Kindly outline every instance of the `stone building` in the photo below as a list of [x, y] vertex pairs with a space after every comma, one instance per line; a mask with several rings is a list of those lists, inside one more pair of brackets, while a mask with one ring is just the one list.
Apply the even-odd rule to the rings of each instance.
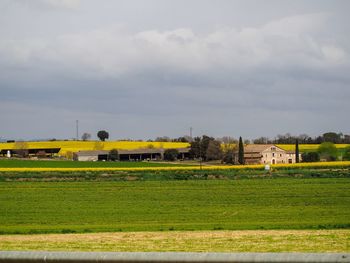
[[[279, 147], [275, 145], [271, 144], [252, 144], [244, 146], [244, 152], [245, 164], [276, 164], [295, 163], [296, 156], [294, 151], [286, 151]], [[301, 159], [301, 155], [299, 155], [300, 161]]]

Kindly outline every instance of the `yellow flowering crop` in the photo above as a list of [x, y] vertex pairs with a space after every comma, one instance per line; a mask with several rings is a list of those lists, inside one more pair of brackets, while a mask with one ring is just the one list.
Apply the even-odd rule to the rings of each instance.
[[[317, 151], [318, 147], [319, 149], [320, 144], [299, 144], [299, 150], [302, 151]], [[295, 144], [276, 144], [276, 146], [277, 146], [284, 150], [289, 151], [294, 151], [295, 149]], [[338, 149], [342, 149], [350, 146], [350, 144], [335, 144], [336, 148]]]
[[69, 152], [76, 152], [86, 150], [110, 150], [114, 149], [123, 150], [132, 150], [150, 148], [162, 148], [166, 149], [177, 148], [186, 148], [190, 146], [189, 143], [175, 142], [151, 142], [123, 141], [107, 141], [103, 142], [99, 141], [42, 141], [38, 142], [26, 142], [4, 143], [0, 143], [0, 150], [5, 149], [18, 149], [20, 143], [21, 149], [36, 149], [57, 148], [61, 148], [59, 155], [65, 156]]
[[[202, 168], [199, 165], [195, 166], [183, 166], [155, 167], [91, 167], [69, 168], [36, 167], [36, 168], [17, 167], [7, 168], [0, 167], [0, 172], [50, 172], [48, 171], [57, 172], [67, 172], [100, 171], [168, 171], [191, 170], [227, 170], [254, 169], [258, 170], [260, 169], [264, 169], [265, 165], [258, 164], [256, 165], [203, 165]], [[324, 167], [331, 168], [343, 168], [345, 167], [350, 168], [350, 161], [346, 161], [342, 162], [326, 162], [306, 163], [284, 164], [279, 164], [271, 165], [272, 168], [320, 168]]]

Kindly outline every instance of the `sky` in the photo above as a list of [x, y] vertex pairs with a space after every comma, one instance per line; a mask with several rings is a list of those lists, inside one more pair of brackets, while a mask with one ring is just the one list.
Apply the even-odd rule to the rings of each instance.
[[69, 139], [76, 137], [76, 120], [79, 120], [79, 135], [85, 132], [90, 133], [94, 140], [99, 129], [108, 131], [112, 140], [123, 139], [153, 139], [159, 136], [178, 137], [189, 134], [192, 126], [194, 136], [207, 135], [218, 137], [227, 136], [249, 138], [264, 136], [272, 138], [279, 134], [290, 133], [296, 135], [304, 133], [314, 136], [330, 131], [350, 133], [349, 115], [350, 111], [350, 1], [344, 0], [283, 0], [116, 0], [0, 0], [0, 138], [26, 140], [44, 138]]

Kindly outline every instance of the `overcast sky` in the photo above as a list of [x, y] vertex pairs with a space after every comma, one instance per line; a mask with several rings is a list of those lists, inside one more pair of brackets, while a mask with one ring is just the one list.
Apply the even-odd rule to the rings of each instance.
[[177, 137], [188, 134], [191, 126], [195, 135], [228, 136], [248, 138], [263, 136], [273, 137], [283, 133], [316, 135], [329, 131], [350, 133], [350, 1], [247, 0], [81, 0], [0, 0], [0, 138], [15, 139], [54, 138], [75, 138], [75, 121], [79, 120], [79, 133], [90, 132], [95, 139], [97, 131], [103, 129], [110, 133], [110, 139], [146, 139], [161, 136]]

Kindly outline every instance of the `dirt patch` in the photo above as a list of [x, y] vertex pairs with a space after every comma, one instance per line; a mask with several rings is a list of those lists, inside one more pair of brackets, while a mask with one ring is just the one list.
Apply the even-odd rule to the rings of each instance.
[[206, 252], [350, 252], [350, 230], [253, 230], [251, 231], [188, 231], [180, 232], [176, 231], [162, 232], [133, 232], [74, 234], [56, 234], [34, 235], [6, 235], [0, 236], [0, 250], [56, 250], [79, 251], [183, 251]]
[[133, 176], [127, 176], [124, 178], [128, 181], [135, 181], [139, 179], [139, 177]]

